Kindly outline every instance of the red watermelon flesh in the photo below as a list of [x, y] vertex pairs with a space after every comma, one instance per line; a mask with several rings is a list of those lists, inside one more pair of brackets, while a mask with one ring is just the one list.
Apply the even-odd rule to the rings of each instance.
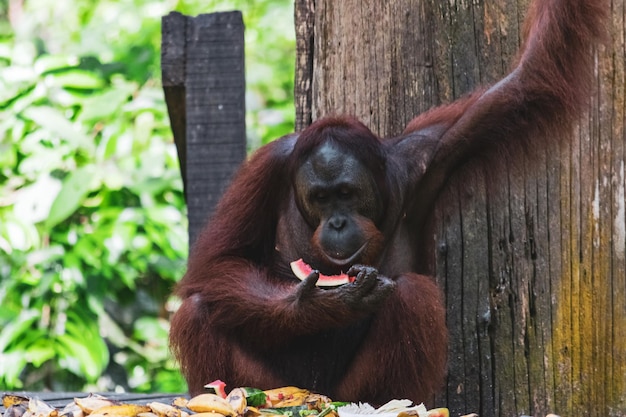
[[[355, 277], [351, 277], [344, 273], [337, 275], [325, 275], [320, 273], [316, 286], [327, 287], [339, 286], [354, 281]], [[305, 263], [302, 259], [299, 259], [290, 263], [291, 268], [297, 278], [303, 280], [308, 277], [313, 270], [311, 266]]]
[[227, 397], [225, 390], [226, 383], [220, 380], [216, 380], [206, 385], [203, 387], [214, 390], [215, 394], [223, 398]]

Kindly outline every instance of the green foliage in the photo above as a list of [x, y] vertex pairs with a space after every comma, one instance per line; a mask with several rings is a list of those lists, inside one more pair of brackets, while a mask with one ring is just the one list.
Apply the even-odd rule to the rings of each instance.
[[0, 307], [0, 387], [8, 389], [105, 390], [122, 388], [140, 391], [180, 391], [186, 389], [167, 347], [168, 319], [177, 302], [170, 298], [171, 288], [183, 274], [188, 247], [185, 208], [178, 163], [160, 83], [160, 19], [172, 9], [191, 14], [227, 9], [242, 9], [246, 23], [249, 140], [255, 147], [293, 129], [293, 56], [292, 11], [290, 1], [219, 1], [89, 0], [29, 0], [11, 22], [8, 12], [0, 6]]

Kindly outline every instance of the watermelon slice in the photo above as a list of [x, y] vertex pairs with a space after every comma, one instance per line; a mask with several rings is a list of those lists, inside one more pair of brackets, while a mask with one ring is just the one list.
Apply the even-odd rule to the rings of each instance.
[[[354, 281], [356, 277], [351, 277], [344, 273], [337, 275], [324, 275], [320, 273], [316, 285], [322, 287], [331, 287], [343, 285]], [[297, 278], [303, 280], [308, 277], [313, 270], [311, 266], [305, 263], [302, 259], [299, 259], [290, 263], [291, 268]]]
[[227, 396], [225, 389], [226, 383], [220, 380], [216, 380], [206, 385], [203, 387], [211, 391], [222, 398], [226, 398]]

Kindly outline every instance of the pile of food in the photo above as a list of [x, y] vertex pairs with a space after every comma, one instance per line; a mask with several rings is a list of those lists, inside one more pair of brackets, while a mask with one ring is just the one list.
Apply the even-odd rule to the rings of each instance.
[[36, 398], [30, 398], [9, 394], [3, 395], [4, 417], [232, 417], [355, 417], [367, 414], [373, 417], [449, 417], [449, 411], [444, 408], [429, 410], [422, 404], [413, 406], [410, 400], [394, 400], [377, 409], [367, 404], [359, 404], [333, 401], [325, 396], [295, 387], [286, 387], [263, 391], [255, 388], [242, 387], [233, 389], [227, 395], [221, 380], [207, 385], [208, 392], [188, 399], [183, 397], [175, 398], [170, 405], [159, 402], [150, 402], [146, 404], [123, 403], [95, 394], [82, 398], [76, 398], [62, 409], [55, 408]]

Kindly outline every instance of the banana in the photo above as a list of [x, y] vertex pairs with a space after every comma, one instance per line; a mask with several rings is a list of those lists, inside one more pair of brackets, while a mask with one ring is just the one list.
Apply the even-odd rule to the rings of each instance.
[[286, 387], [278, 388], [264, 391], [266, 395], [267, 401], [271, 406], [273, 408], [288, 407], [302, 405], [306, 403], [306, 398], [310, 395], [310, 391], [300, 388], [292, 386], [288, 386]]
[[91, 414], [94, 410], [102, 407], [115, 405], [120, 403], [97, 394], [91, 394], [84, 398], [75, 398], [74, 401], [83, 411], [85, 415]]
[[[449, 410], [446, 408], [436, 408], [428, 411], [428, 417], [449, 417]], [[464, 416], [467, 417], [472, 417], [472, 415], [467, 415], [469, 416]], [[478, 416], [474, 414], [474, 416], [476, 416], [477, 417]]]
[[163, 403], [157, 402], [151, 402], [146, 405], [152, 410], [153, 414], [154, 413], [160, 417], [181, 417], [181, 411], [177, 408]]
[[144, 405], [130, 404], [118, 404], [116, 405], [110, 405], [98, 408], [93, 411], [90, 415], [90, 417], [135, 417], [137, 414], [149, 412], [151, 411], [150, 407]]
[[190, 399], [187, 404], [187, 408], [197, 413], [213, 412], [221, 414], [224, 416], [230, 416], [234, 417], [236, 413], [232, 406], [227, 400], [215, 394], [201, 394]]
[[29, 415], [31, 411], [28, 411], [29, 399], [25, 397], [9, 394], [5, 394], [2, 398], [2, 405], [5, 409], [4, 417], [21, 417], [28, 413]]
[[21, 396], [10, 394], [5, 394], [2, 398], [2, 405], [6, 408], [8, 408], [13, 405], [26, 404], [29, 402], [29, 398]]
[[172, 405], [176, 407], [183, 408], [187, 408], [188, 399], [184, 397], [177, 397], [172, 401]]
[[194, 414], [193, 413], [193, 417], [225, 417], [223, 414], [215, 412], [203, 412]]
[[43, 401], [36, 398], [30, 398], [27, 412], [25, 413], [32, 417], [58, 417], [58, 410], [52, 407], [48, 404]]
[[227, 395], [226, 399], [232, 407], [237, 415], [243, 415], [246, 407], [247, 407], [246, 392], [241, 388], [235, 388]]
[[74, 402], [68, 404], [61, 410], [59, 415], [62, 417], [83, 417], [86, 415], [85, 414], [81, 408]]

